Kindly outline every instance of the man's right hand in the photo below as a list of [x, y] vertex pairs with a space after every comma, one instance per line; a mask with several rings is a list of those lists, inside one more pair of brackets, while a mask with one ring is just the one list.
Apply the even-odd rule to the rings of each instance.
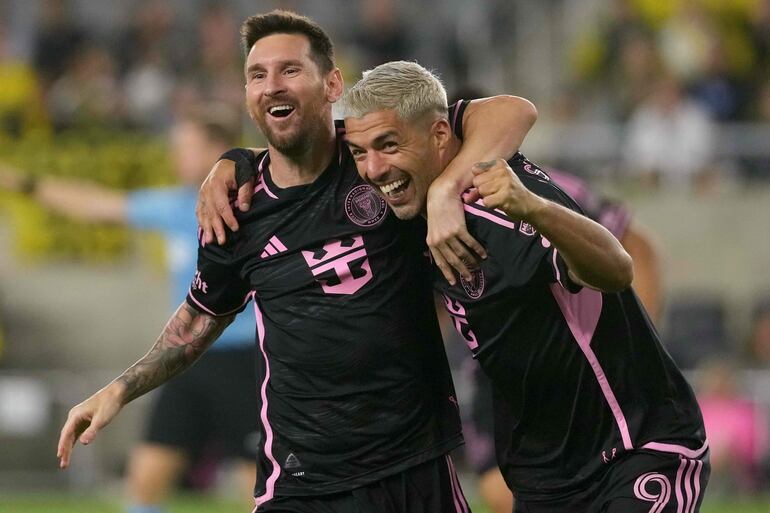
[[116, 416], [123, 406], [121, 398], [121, 385], [114, 382], [71, 409], [61, 432], [57, 450], [57, 456], [60, 462], [60, 468], [68, 468], [72, 451], [76, 442], [87, 445], [93, 441], [97, 433], [104, 427]]
[[244, 212], [249, 209], [254, 190], [254, 179], [245, 183], [238, 189], [236, 181], [235, 163], [229, 160], [224, 159], [217, 162], [201, 186], [196, 207], [196, 216], [203, 233], [203, 239], [206, 244], [213, 242], [215, 238], [220, 245], [226, 242], [225, 225], [235, 232], [240, 227], [234, 215], [230, 199], [230, 191], [237, 191], [237, 204], [239, 209]]

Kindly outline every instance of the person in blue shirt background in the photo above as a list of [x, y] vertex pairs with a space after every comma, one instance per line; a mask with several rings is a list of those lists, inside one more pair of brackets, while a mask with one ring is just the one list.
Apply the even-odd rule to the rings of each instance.
[[[247, 310], [236, 319], [193, 367], [163, 386], [156, 392], [142, 440], [131, 451], [127, 473], [128, 513], [161, 513], [166, 499], [191, 465], [204, 451], [237, 461], [236, 471], [244, 500], [251, 501], [255, 477], [255, 457], [257, 445], [256, 384], [254, 361], [255, 320], [253, 311]], [[0, 188], [25, 192], [49, 209], [72, 218], [95, 222], [120, 223], [136, 229], [158, 231], [164, 238], [171, 289], [170, 308], [175, 309], [186, 297], [196, 265], [198, 244], [195, 211], [198, 188], [219, 156], [238, 142], [240, 126], [238, 115], [218, 106], [192, 109], [175, 120], [170, 132], [170, 147], [179, 185], [126, 191], [112, 189], [85, 182], [46, 176], [36, 180], [31, 191], [20, 173], [0, 169]]]

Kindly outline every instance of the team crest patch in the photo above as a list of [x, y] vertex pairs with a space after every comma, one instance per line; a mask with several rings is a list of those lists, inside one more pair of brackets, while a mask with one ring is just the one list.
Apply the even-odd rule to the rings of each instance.
[[535, 228], [531, 225], [530, 224], [525, 222], [521, 222], [520, 224], [519, 231], [523, 234], [529, 236], [534, 236], [536, 232]]
[[471, 280], [467, 281], [460, 275], [460, 281], [463, 288], [467, 295], [472, 299], [478, 299], [483, 293], [485, 285], [485, 277], [482, 269], [473, 271]]
[[364, 227], [369, 227], [378, 224], [384, 217], [387, 210], [387, 206], [385, 200], [381, 197], [367, 184], [357, 186], [350, 190], [345, 199], [345, 210], [348, 217], [354, 224]]

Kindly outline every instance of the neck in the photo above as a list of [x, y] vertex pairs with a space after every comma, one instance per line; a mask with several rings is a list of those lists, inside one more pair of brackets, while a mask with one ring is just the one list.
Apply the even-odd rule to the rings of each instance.
[[322, 174], [334, 157], [336, 145], [336, 134], [333, 121], [324, 130], [314, 137], [308, 146], [301, 153], [294, 155], [288, 155], [281, 152], [269, 145], [270, 165], [271, 178], [277, 186], [283, 188], [311, 183]]
[[447, 142], [446, 146], [441, 152], [440, 160], [441, 164], [440, 165], [442, 172], [446, 169], [449, 164], [456, 156], [459, 153], [462, 146], [462, 141], [457, 137], [453, 135]]

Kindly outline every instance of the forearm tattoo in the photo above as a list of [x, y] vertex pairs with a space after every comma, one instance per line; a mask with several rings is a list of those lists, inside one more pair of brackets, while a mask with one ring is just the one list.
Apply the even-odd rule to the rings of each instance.
[[476, 165], [478, 168], [485, 171], [491, 169], [498, 162], [495, 160], [489, 160], [491, 161], [487, 161], [477, 162]]
[[131, 401], [167, 381], [193, 364], [202, 353], [215, 341], [225, 328], [233, 320], [235, 316], [217, 317], [204, 314], [184, 303], [170, 319], [157, 341], [147, 354], [115, 380], [125, 385], [124, 403]]

